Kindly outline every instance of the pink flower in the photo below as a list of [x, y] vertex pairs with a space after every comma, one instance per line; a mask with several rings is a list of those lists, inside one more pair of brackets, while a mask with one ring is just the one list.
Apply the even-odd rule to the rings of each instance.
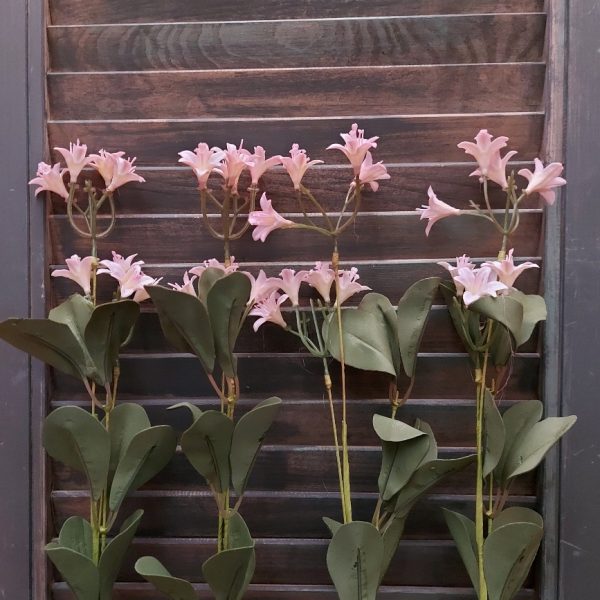
[[75, 183], [79, 175], [85, 166], [89, 163], [90, 159], [87, 155], [87, 145], [80, 143], [79, 138], [77, 141], [74, 145], [71, 141], [68, 150], [64, 148], [56, 147], [54, 149], [62, 154], [67, 166], [70, 176], [70, 182]]
[[221, 175], [225, 181], [226, 186], [230, 187], [234, 193], [237, 193], [237, 187], [239, 179], [243, 170], [249, 167], [251, 154], [248, 150], [242, 148], [243, 144], [243, 139], [238, 148], [233, 144], [228, 143], [226, 152], [224, 150], [224, 159], [220, 166], [215, 171]]
[[[463, 268], [475, 269], [476, 265], [469, 260], [471, 259], [464, 254], [461, 256], [456, 258], [456, 266], [444, 261], [437, 262], [437, 264], [447, 269], [452, 277], [453, 278], [459, 274], [459, 270]], [[455, 282], [458, 295], [462, 295], [464, 291], [464, 287], [459, 283]]]
[[563, 170], [563, 165], [560, 163], [551, 163], [545, 167], [539, 158], [534, 159], [535, 168], [533, 173], [528, 169], [521, 169], [518, 174], [528, 179], [529, 183], [524, 192], [528, 195], [538, 192], [549, 206], [555, 202], [555, 193], [554, 188], [562, 186], [566, 184], [566, 180], [560, 176]]
[[302, 282], [306, 281], [308, 273], [306, 270], [302, 270], [296, 273], [293, 269], [286, 268], [282, 270], [280, 274], [281, 280], [278, 280], [279, 286], [291, 301], [293, 306], [298, 306], [299, 302], [299, 290]]
[[115, 158], [114, 169], [112, 174], [112, 178], [109, 185], [106, 187], [107, 192], [113, 192], [118, 188], [129, 182], [134, 181], [142, 183], [146, 180], [134, 172], [136, 168], [133, 163], [135, 162], [136, 158], [131, 159], [131, 158], [126, 159], [119, 156]]
[[326, 303], [330, 303], [330, 297], [331, 287], [335, 279], [335, 273], [330, 267], [330, 263], [317, 261], [315, 265], [315, 268], [310, 270], [306, 278], [307, 283], [312, 287], [315, 288]]
[[469, 306], [472, 303], [486, 296], [496, 297], [497, 293], [507, 289], [507, 286], [503, 283], [496, 281], [496, 275], [489, 267], [483, 266], [479, 269], [463, 268], [459, 269], [458, 275], [454, 276], [454, 281], [459, 284], [464, 288], [463, 299], [465, 306]]
[[91, 282], [93, 266], [96, 260], [93, 256], [89, 256], [82, 259], [77, 255], [74, 255], [65, 261], [68, 269], [57, 269], [52, 272], [52, 277], [64, 277], [72, 280], [82, 287], [86, 295], [90, 296], [91, 290]]
[[111, 183], [115, 169], [117, 159], [123, 157], [125, 153], [122, 151], [111, 153], [107, 152], [103, 149], [101, 149], [98, 154], [93, 154], [89, 156], [89, 164], [95, 168], [103, 178], [107, 188]]
[[276, 211], [272, 208], [272, 201], [268, 199], [264, 192], [260, 200], [261, 211], [251, 211], [248, 217], [248, 222], [256, 228], [252, 231], [252, 236], [255, 241], [260, 239], [263, 243], [269, 234], [276, 229], [292, 227], [295, 223], [283, 217]]
[[189, 270], [189, 273], [196, 275], [200, 277], [207, 268], [214, 268], [222, 270], [225, 274], [229, 274], [234, 272], [238, 270], [239, 264], [235, 262], [235, 257], [231, 255], [230, 260], [230, 265], [227, 267], [222, 263], [215, 258], [204, 261], [202, 265], [199, 265]]
[[274, 291], [279, 289], [281, 281], [280, 279], [273, 277], [267, 277], [263, 269], [261, 269], [256, 279], [250, 272], [244, 272], [250, 279], [252, 283], [252, 286], [249, 300], [247, 304], [250, 305], [259, 302]]
[[505, 136], [500, 136], [495, 139], [484, 129], [479, 132], [475, 138], [476, 143], [465, 141], [458, 144], [458, 147], [464, 150], [468, 154], [474, 157], [478, 163], [479, 167], [469, 175], [488, 179], [493, 181], [506, 190], [508, 184], [506, 178], [506, 165], [509, 159], [518, 152], [512, 151], [508, 152], [503, 158], [500, 155], [500, 150], [505, 147], [509, 138]]
[[340, 134], [345, 143], [344, 145], [338, 144], [333, 144], [327, 147], [327, 149], [337, 149], [344, 153], [350, 162], [353, 168], [355, 176], [359, 174], [364, 159], [368, 152], [372, 148], [376, 148], [378, 137], [374, 137], [367, 139], [364, 138], [364, 130], [358, 128], [358, 124], [354, 123], [351, 128], [350, 132], [346, 134]]
[[390, 179], [390, 177], [385, 166], [382, 161], [375, 164], [374, 165], [371, 153], [367, 152], [365, 158], [360, 167], [359, 179], [362, 184], [369, 184], [372, 190], [373, 191], [377, 191], [379, 187], [377, 180], [383, 180]]
[[136, 253], [125, 258], [114, 251], [112, 251], [113, 261], [106, 259], [99, 262], [104, 268], [98, 270], [98, 274], [108, 274], [118, 280], [124, 277], [127, 272], [133, 267], [137, 266], [141, 267], [144, 263], [144, 261], [136, 261], [132, 260], [138, 255]]
[[281, 306], [288, 298], [286, 294], [281, 295], [276, 291], [274, 291], [266, 298], [258, 302], [248, 315], [261, 317], [253, 323], [253, 328], [255, 332], [266, 322], [272, 322], [286, 329], [287, 325], [281, 313]]
[[225, 152], [216, 146], [211, 148], [205, 143], [199, 143], [197, 147], [193, 152], [186, 150], [178, 153], [181, 158], [177, 161], [192, 168], [197, 178], [200, 190], [206, 190], [207, 184], [211, 172], [221, 166], [221, 162], [225, 156]]
[[357, 282], [359, 278], [357, 267], [353, 267], [349, 270], [343, 270], [339, 271], [339, 293], [336, 301], [342, 304], [348, 299], [355, 294], [362, 291], [370, 290], [370, 287], [361, 285]]
[[460, 215], [461, 211], [449, 205], [438, 199], [431, 186], [428, 188], [429, 204], [416, 209], [421, 215], [421, 220], [425, 219], [429, 220], [425, 231], [427, 236], [428, 236], [433, 225], [438, 221], [446, 217]]
[[69, 198], [69, 194], [64, 183], [63, 176], [67, 169], [61, 169], [60, 163], [57, 163], [52, 166], [43, 162], [39, 162], [36, 177], [29, 181], [29, 185], [36, 185], [40, 186], [35, 191], [35, 196], [44, 191], [50, 191], [62, 197], [66, 200]]
[[310, 160], [306, 154], [306, 150], [300, 149], [298, 144], [294, 143], [289, 153], [290, 157], [279, 156], [282, 163], [289, 175], [293, 183], [295, 190], [299, 190], [301, 181], [305, 173], [309, 167], [324, 162], [320, 160]]
[[513, 255], [514, 249], [511, 249], [506, 257], [503, 261], [495, 261], [483, 263], [482, 267], [488, 267], [495, 273], [499, 280], [509, 288], [512, 288], [516, 279], [526, 270], [532, 268], [539, 268], [538, 265], [528, 261], [523, 263], [518, 266], [514, 266]]
[[183, 277], [183, 284], [171, 283], [167, 284], [172, 288], [177, 291], [191, 295], [196, 297], [197, 295], [194, 285], [195, 280], [197, 279], [197, 275], [193, 275], [190, 279], [188, 272], [186, 271]]
[[274, 166], [281, 164], [281, 156], [276, 156], [266, 159], [265, 149], [261, 146], [256, 146], [254, 149], [254, 154], [250, 156], [249, 170], [251, 174], [252, 182], [252, 186], [257, 186], [259, 179], [263, 176], [266, 171]]
[[152, 285], [155, 280], [143, 273], [141, 267], [145, 263], [142, 261], [133, 261], [137, 254], [131, 255], [125, 258], [113, 251], [113, 260], [104, 260], [99, 262], [104, 268], [98, 270], [98, 274], [108, 274], [118, 281], [120, 297], [124, 299], [140, 291], [139, 297], [145, 285]]
[[[134, 295], [133, 300], [140, 303], [146, 300], [150, 297], [146, 289], [148, 287], [158, 285], [163, 278], [159, 278], [155, 279], [142, 273], [139, 279], [139, 286]], [[123, 297], [122, 290], [121, 289], [121, 296]]]

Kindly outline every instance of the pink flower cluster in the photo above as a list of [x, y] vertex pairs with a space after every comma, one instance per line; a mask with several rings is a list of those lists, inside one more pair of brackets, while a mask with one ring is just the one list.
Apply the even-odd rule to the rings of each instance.
[[50, 165], [43, 162], [39, 162], [36, 176], [28, 184], [40, 186], [34, 191], [36, 195], [43, 191], [48, 191], [56, 194], [67, 200], [70, 196], [64, 180], [64, 174], [69, 172], [69, 184], [75, 184], [83, 169], [88, 165], [97, 170], [104, 180], [106, 192], [112, 193], [118, 188], [131, 181], [144, 182], [145, 180], [135, 172], [136, 168], [134, 164], [135, 158], [124, 158], [125, 153], [121, 151], [110, 153], [102, 149], [96, 154], [87, 155], [87, 145], [81, 144], [79, 140], [74, 144], [70, 142], [69, 149], [58, 147], [54, 148], [63, 156], [67, 167], [62, 169], [60, 162]]

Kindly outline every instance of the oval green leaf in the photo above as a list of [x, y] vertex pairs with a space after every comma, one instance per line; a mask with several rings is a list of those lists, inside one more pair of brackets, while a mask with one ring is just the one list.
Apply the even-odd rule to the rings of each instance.
[[173, 600], [197, 600], [198, 596], [193, 587], [188, 581], [179, 578], [173, 577], [165, 567], [156, 558], [149, 556], [144, 556], [137, 560], [134, 567], [136, 572], [154, 586], [160, 592], [164, 594]]

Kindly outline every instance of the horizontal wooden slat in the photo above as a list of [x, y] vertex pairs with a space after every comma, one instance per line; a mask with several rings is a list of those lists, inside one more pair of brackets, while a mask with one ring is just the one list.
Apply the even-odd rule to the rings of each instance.
[[51, 4], [51, 21], [56, 24], [105, 23], [173, 21], [234, 21], [239, 20], [359, 17], [409, 15], [420, 15], [489, 12], [520, 12], [539, 11], [543, 9], [543, 0], [350, 0], [304, 0], [298, 1], [264, 0], [259, 3], [241, 3], [237, 0], [223, 0], [219, 2], [199, 2], [195, 0], [174, 0], [167, 3], [162, 0], [139, 0], [134, 3], [125, 3], [120, 0], [99, 0], [95, 2], [82, 4], [79, 0], [53, 0]]
[[[339, 497], [335, 494], [311, 493], [275, 495], [264, 493], [250, 493], [245, 496], [240, 511], [254, 537], [279, 538], [317, 538], [329, 539], [330, 535], [322, 520], [323, 515], [342, 521]], [[120, 520], [115, 526], [118, 530], [122, 521], [135, 510], [140, 508], [144, 510], [144, 517], [137, 531], [137, 536], [168, 537], [216, 537], [217, 511], [214, 499], [209, 493], [191, 495], [177, 491], [163, 494], [138, 493], [127, 499], [122, 508]], [[431, 495], [418, 502], [411, 512], [402, 539], [452, 539], [441, 510], [445, 508], [468, 515], [474, 515], [474, 496]], [[52, 493], [52, 505], [57, 527], [61, 526], [67, 518], [73, 515], [89, 518], [89, 498], [81, 493], [60, 491]], [[355, 520], [371, 521], [377, 500], [377, 494], [355, 494], [353, 500], [353, 516]], [[513, 503], [522, 506], [535, 507], [535, 500], [529, 497], [513, 498]], [[286, 520], [283, 515], [294, 515]]]
[[408, 114], [536, 111], [540, 109], [545, 71], [543, 63], [520, 63], [515, 64], [377, 67], [355, 67], [316, 69], [278, 69], [242, 71], [189, 71], [135, 73], [53, 74], [47, 79], [52, 118], [59, 120], [120, 119], [227, 118], [313, 117], [352, 116], [365, 111], [365, 107], [376, 107], [380, 114]]
[[56, 26], [48, 28], [50, 58], [52, 71], [129, 71], [183, 69], [230, 69], [292, 67], [330, 67], [433, 64], [446, 63], [482, 63], [536, 61], [542, 58], [545, 21], [545, 14], [526, 14], [443, 16], [427, 18], [350, 19], [303, 21], [262, 21], [244, 24], [220, 23], [60, 27]]
[[[465, 160], [465, 153], [455, 146], [461, 141], [473, 138], [480, 129], [486, 128], [495, 135], [505, 135], [511, 138], [511, 147], [519, 151], [519, 160], [531, 160], [538, 156], [542, 137], [543, 117], [541, 113], [512, 114], [366, 117], [328, 119], [234, 120], [130, 121], [102, 121], [96, 122], [50, 121], [48, 126], [50, 147], [67, 146], [69, 142], [78, 138], [85, 141], [90, 148], [124, 149], [128, 155], [137, 156], [139, 165], [177, 165], [178, 151], [194, 148], [199, 141], [222, 146], [228, 141], [237, 143], [243, 138], [247, 147], [262, 145], [272, 154], [286, 154], [294, 141], [306, 148], [313, 159], [324, 159], [331, 163], [345, 164], [341, 154], [324, 150], [329, 144], [339, 141], [339, 131], [348, 131], [353, 120], [357, 120], [368, 136], [379, 135], [381, 139], [375, 155], [376, 160], [403, 163], [452, 161], [461, 162]], [[373, 112], [373, 107], [365, 105], [362, 114]]]
[[[465, 253], [469, 255], [496, 256], [499, 246], [495, 229], [491, 223], [475, 217], [449, 218], [437, 224], [427, 239], [424, 234], [424, 224], [419, 222], [419, 213], [382, 216], [372, 213], [361, 215], [346, 236], [341, 239], [339, 245], [341, 255], [346, 261], [361, 260], [412, 259], [417, 253], [420, 258], [434, 258]], [[99, 256], [109, 256], [112, 249], [124, 255], [138, 252], [145, 261], [151, 263], [184, 263], [197, 262], [222, 253], [222, 243], [208, 235], [199, 216], [175, 215], [118, 218], [116, 226], [109, 239], [98, 240]], [[248, 233], [247, 239], [232, 244], [232, 252], [247, 261], [326, 260], [332, 255], [332, 239], [316, 233], [302, 230], [288, 230], [273, 233], [266, 243], [252, 241]], [[50, 218], [50, 233], [53, 246], [52, 262], [59, 264], [73, 254], [86, 254], [89, 250], [89, 241], [85, 238], [75, 238], [68, 220], [64, 216]], [[510, 241], [521, 256], [539, 255], [541, 212], [522, 212], [520, 227]]]

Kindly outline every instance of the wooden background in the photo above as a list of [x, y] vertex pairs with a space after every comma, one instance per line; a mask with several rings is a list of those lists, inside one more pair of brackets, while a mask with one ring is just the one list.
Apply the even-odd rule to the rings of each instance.
[[[150, 274], [178, 281], [186, 268], [221, 253], [221, 247], [202, 229], [193, 175], [177, 165], [177, 152], [203, 141], [215, 146], [244, 139], [246, 147], [262, 144], [269, 154], [286, 153], [294, 141], [331, 165], [316, 168], [306, 181], [333, 208], [350, 176], [339, 154], [323, 150], [356, 120], [371, 134], [382, 137], [376, 156], [387, 163], [392, 177], [377, 194], [368, 194], [360, 218], [341, 246], [342, 259], [359, 267], [362, 282], [395, 301], [416, 278], [442, 273], [436, 262], [465, 252], [478, 260], [494, 256], [500, 243], [491, 227], [481, 220], [453, 219], [436, 225], [429, 239], [413, 208], [426, 201], [426, 188], [431, 182], [441, 198], [461, 208], [478, 196], [478, 184], [456, 143], [471, 138], [484, 126], [495, 135], [509, 135], [520, 165], [539, 155], [544, 132], [545, 16], [541, 0], [265, 0], [261, 2], [177, 0], [95, 0], [50, 0], [48, 33], [49, 69], [47, 78], [49, 149], [79, 138], [92, 149], [123, 150], [136, 157], [146, 184], [125, 186], [118, 199], [120, 215], [114, 235], [100, 246], [100, 254], [138, 252]], [[319, 365], [277, 328], [266, 326], [255, 336], [248, 326], [239, 343], [243, 410], [268, 395], [279, 394], [285, 403], [258, 462], [242, 511], [257, 542], [257, 568], [249, 598], [295, 600], [334, 598], [324, 562], [328, 535], [320, 516], [337, 517], [336, 476], [326, 405], [321, 394]], [[183, 456], [177, 455], [168, 469], [130, 499], [123, 513], [140, 506], [147, 510], [115, 596], [121, 600], [158, 598], [132, 571], [136, 556], [154, 553], [176, 575], [200, 582], [200, 564], [214, 550], [215, 512], [206, 488]], [[381, 594], [390, 599], [465, 600], [471, 597], [468, 578], [444, 524], [440, 507], [471, 511], [473, 503], [472, 473], [466, 472], [445, 481], [414, 510]], [[407, 421], [420, 416], [432, 425], [445, 457], [467, 453], [473, 444], [473, 390], [468, 364], [443, 306], [436, 306], [425, 338], [412, 400], [398, 415]], [[183, 413], [164, 410], [183, 398], [207, 407], [215, 403], [195, 359], [173, 353], [162, 339], [155, 315], [148, 309], [123, 361], [122, 398], [142, 403], [155, 423], [169, 422], [180, 430], [187, 425]], [[373, 412], [387, 413], [385, 380], [375, 375], [349, 372], [352, 479], [356, 518], [371, 518], [380, 452], [370, 424]], [[328, 244], [308, 233], [275, 233], [264, 245], [249, 238], [233, 245], [233, 252], [248, 270], [276, 273], [285, 265], [305, 266], [330, 254]], [[81, 479], [61, 466], [53, 466], [50, 479], [53, 531], [73, 512], [86, 513]], [[536, 339], [515, 360], [513, 378], [505, 394], [505, 403], [539, 396], [539, 353]], [[56, 202], [49, 221], [50, 263], [55, 268], [73, 253], [87, 254], [87, 247], [71, 234], [62, 203]], [[528, 205], [515, 241], [517, 255], [540, 262], [542, 217], [536, 203]], [[86, 402], [76, 382], [56, 374], [51, 384], [51, 406]], [[264, 180], [277, 208], [293, 212], [286, 174], [275, 171]], [[514, 490], [523, 504], [535, 505], [536, 480], [530, 476]], [[74, 290], [67, 280], [51, 280], [51, 304], [63, 299]], [[540, 271], [528, 271], [521, 280], [528, 293], [540, 289]], [[54, 599], [70, 598], [63, 583], [52, 584]], [[531, 588], [522, 597], [534, 598]]]

